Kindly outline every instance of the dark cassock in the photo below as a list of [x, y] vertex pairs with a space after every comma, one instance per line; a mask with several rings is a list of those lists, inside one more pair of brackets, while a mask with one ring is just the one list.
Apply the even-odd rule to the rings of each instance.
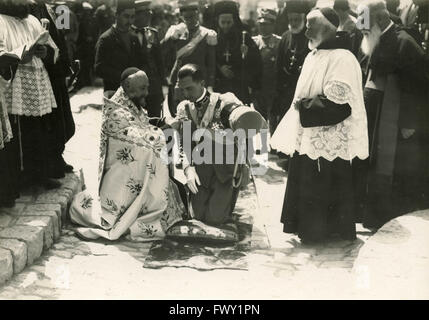
[[[285, 7], [279, 8], [275, 24], [275, 33], [279, 35], [281, 35], [288, 30], [288, 18], [287, 13], [288, 15], [287, 3]], [[286, 4], [286, 0], [282, 1]]]
[[96, 23], [98, 36], [100, 36], [106, 31], [114, 24], [115, 20], [115, 14], [110, 5], [102, 4], [95, 10], [94, 17]]
[[[232, 92], [245, 104], [249, 104], [253, 101], [256, 94], [261, 88], [261, 84], [263, 69], [261, 56], [257, 46], [249, 34], [244, 28], [240, 19], [236, 3], [232, 1], [222, 1], [215, 4], [216, 20], [218, 24], [218, 44], [216, 47], [216, 78], [214, 91], [221, 93]], [[223, 28], [223, 22], [227, 19], [229, 27]], [[233, 23], [231, 27], [230, 21]]]
[[98, 33], [95, 20], [93, 18], [93, 13], [92, 8], [84, 4], [82, 9], [82, 13], [80, 19], [80, 29], [79, 36], [77, 42], [77, 57], [80, 61], [80, 69], [76, 85], [76, 90], [86, 86], [90, 86], [92, 82], [95, 54], [95, 46], [98, 39]]
[[18, 174], [20, 166], [19, 155], [19, 150], [18, 129], [17, 122], [9, 118], [7, 107], [4, 96], [4, 92], [10, 81], [13, 75], [11, 70], [16, 69], [20, 60], [18, 57], [14, 58], [8, 57], [2, 49], [0, 49], [0, 175], [1, 179], [0, 186], [0, 207], [13, 207], [15, 199], [19, 197]]
[[50, 151], [50, 174], [52, 178], [59, 178], [63, 177], [65, 172], [72, 172], [72, 167], [65, 162], [62, 155], [65, 149], [65, 145], [75, 133], [75, 124], [72, 114], [66, 79], [71, 73], [69, 55], [66, 42], [62, 30], [57, 29], [56, 22], [57, 18], [52, 8], [48, 5], [44, 3], [38, 3], [32, 7], [31, 13], [40, 20], [46, 18], [49, 22], [49, 33], [59, 50], [59, 54], [58, 59], [54, 59], [55, 53], [54, 49], [48, 48], [48, 56], [42, 60], [48, 73], [54, 94], [57, 106], [48, 117], [50, 121], [50, 140], [48, 144]]
[[276, 126], [279, 120], [286, 114], [292, 102], [294, 95], [296, 86], [305, 58], [309, 52], [308, 43], [308, 39], [305, 35], [305, 16], [308, 11], [301, 1], [291, 1], [288, 5], [289, 15], [293, 18], [290, 29], [283, 34], [278, 48], [276, 73], [277, 81], [276, 86], [277, 90], [276, 95], [275, 112], [277, 120]]
[[[135, 67], [143, 69], [143, 60], [141, 54], [141, 48], [138, 37], [129, 29], [125, 30], [127, 26], [120, 26], [116, 23], [100, 36], [96, 44], [95, 63], [95, 74], [103, 79], [104, 87], [104, 91], [114, 92], [120, 87], [120, 78], [123, 71], [130, 67]], [[125, 0], [120, 2], [117, 11], [117, 16], [126, 10], [134, 9], [134, 2]]]
[[189, 16], [189, 27], [185, 22], [170, 26], [162, 42], [162, 48], [165, 59], [166, 68], [169, 72], [168, 80], [169, 86], [169, 100], [168, 98], [169, 109], [172, 116], [176, 116], [177, 106], [184, 99], [177, 84], [177, 74], [180, 68], [184, 65], [190, 63], [198, 65], [202, 69], [205, 76], [205, 82], [207, 86], [212, 88], [215, 84], [216, 60], [216, 56], [215, 47], [218, 42], [216, 32], [200, 25], [199, 20], [198, 1], [188, 0], [183, 0], [178, 2], [182, 17], [183, 15]]
[[366, 116], [362, 88], [362, 75], [358, 61], [350, 51], [345, 49], [335, 36], [335, 31], [338, 26], [338, 18], [332, 9], [323, 8], [309, 13], [307, 18], [312, 29], [309, 33], [313, 35], [325, 25], [329, 28], [329, 33], [325, 33], [318, 41], [310, 39], [313, 50], [306, 57], [291, 106], [281, 121], [271, 140], [272, 147], [290, 156], [289, 172], [281, 219], [286, 233], [297, 233], [302, 242], [317, 242], [325, 240], [332, 236], [338, 236], [345, 240], [352, 240], [356, 238], [354, 204], [354, 194], [351, 163], [354, 158], [366, 159], [368, 155], [368, 141]]
[[136, 12], [136, 18], [132, 30], [138, 37], [141, 48], [141, 52], [143, 60], [143, 69], [149, 77], [149, 93], [146, 99], [147, 101], [147, 109], [149, 117], [160, 117], [164, 98], [162, 87], [167, 85], [165, 74], [164, 65], [160, 41], [157, 29], [149, 26], [152, 18], [152, 12], [150, 8], [152, 1], [141, 0], [135, 2]]
[[264, 34], [260, 29], [260, 34], [252, 38], [260, 51], [260, 52], [263, 63], [263, 75], [261, 89], [258, 96], [256, 98], [255, 108], [261, 113], [264, 118], [270, 120], [270, 133], [272, 134], [275, 127], [272, 125], [276, 122], [273, 116], [272, 108], [276, 94], [276, 61], [279, 43], [280, 43], [281, 37], [271, 32], [274, 30], [275, 10], [265, 9], [260, 11], [258, 18], [259, 27], [264, 29]]
[[[363, 218], [364, 226], [377, 228], [398, 215], [423, 207], [422, 197], [428, 196], [424, 186], [424, 180], [427, 176], [427, 142], [425, 142], [425, 127], [427, 127], [427, 98], [428, 80], [424, 73], [425, 65], [425, 55], [423, 50], [409, 34], [400, 27], [390, 22], [379, 37], [379, 41], [371, 53], [369, 59], [362, 59], [363, 68], [366, 76], [364, 90], [366, 108], [368, 116], [368, 126], [370, 146], [370, 161], [367, 169], [366, 192], [366, 208]], [[364, 35], [363, 46], [364, 50], [366, 41]]]
[[164, 66], [158, 33], [157, 29], [150, 27], [144, 27], [143, 29], [135, 28], [134, 31], [139, 39], [141, 45], [143, 64], [143, 69], [147, 74], [150, 80], [149, 94], [147, 98], [148, 104], [148, 111], [149, 117], [159, 117], [161, 114], [163, 99], [164, 98], [162, 89], [163, 85], [167, 85], [167, 83], [164, 72]]
[[[51, 158], [51, 136], [48, 131], [51, 125], [49, 115], [57, 106], [47, 71], [41, 59], [47, 54], [47, 46], [53, 48], [55, 59], [58, 55], [58, 48], [36, 17], [26, 14], [15, 16], [0, 14], [0, 54], [15, 54], [21, 59], [19, 64], [15, 64], [6, 78], [14, 80], [4, 84], [2, 108], [6, 108], [11, 126], [13, 137], [5, 146], [0, 155], [1, 172], [0, 187], [0, 199], [9, 206], [13, 206], [14, 200], [18, 197], [21, 186], [26, 187], [33, 185], [42, 185], [47, 188], [59, 187], [59, 183], [49, 180], [50, 173], [49, 166]], [[24, 12], [19, 4], [10, 4], [17, 14]], [[34, 53], [30, 53], [24, 48], [29, 48], [34, 45]]]

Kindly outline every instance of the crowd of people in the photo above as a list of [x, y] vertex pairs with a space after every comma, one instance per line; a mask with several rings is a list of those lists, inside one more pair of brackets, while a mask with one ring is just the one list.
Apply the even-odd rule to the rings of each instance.
[[[400, 8], [400, 0], [364, 0], [358, 8], [347, 0], [334, 0], [331, 7], [320, 7], [312, 0], [277, 0], [277, 8], [260, 8], [253, 20], [242, 21], [239, 2], [179, 0], [176, 7], [145, 0], [66, 1], [49, 4], [44, 0], [0, 0], [0, 107], [0, 206], [12, 206], [21, 189], [30, 185], [40, 185], [48, 189], [59, 187], [57, 179], [74, 170], [62, 157], [65, 145], [74, 133], [74, 121], [70, 109], [69, 92], [92, 84], [95, 77], [102, 78], [106, 103], [103, 113], [102, 144], [100, 159], [100, 193], [97, 198], [84, 192], [77, 196], [71, 210], [72, 221], [84, 226], [81, 233], [90, 238], [116, 238], [130, 228], [136, 238], [152, 237], [166, 231], [183, 217], [180, 211], [191, 211], [194, 218], [207, 224], [232, 230], [230, 220], [239, 189], [236, 183], [237, 171], [245, 175], [245, 165], [194, 163], [190, 155], [182, 154], [188, 195], [161, 164], [162, 149], [167, 143], [161, 131], [168, 127], [183, 133], [185, 120], [192, 123], [193, 129], [204, 128], [216, 131], [235, 125], [249, 127], [236, 119], [239, 107], [248, 106], [268, 121], [271, 138], [271, 152], [285, 159], [288, 178], [281, 220], [287, 233], [297, 233], [303, 242], [318, 242], [335, 235], [351, 240], [356, 237], [355, 222], [363, 222], [367, 228], [378, 228], [393, 217], [428, 205], [429, 160], [427, 38], [428, 2], [415, 0]], [[61, 29], [56, 24], [56, 8], [64, 4], [71, 10], [69, 28]], [[165, 98], [170, 113], [166, 118], [162, 111]], [[76, 70], [74, 60], [80, 60], [80, 70]], [[261, 127], [258, 121], [251, 122], [253, 126]]]

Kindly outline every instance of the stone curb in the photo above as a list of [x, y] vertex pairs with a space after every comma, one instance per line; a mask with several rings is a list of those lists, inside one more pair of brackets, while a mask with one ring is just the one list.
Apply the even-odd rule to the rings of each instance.
[[21, 272], [26, 266], [30, 266], [60, 238], [61, 230], [66, 218], [66, 213], [74, 195], [82, 190], [83, 181], [82, 176], [82, 171], [71, 174], [67, 174], [65, 178], [59, 180], [62, 184], [60, 188], [42, 192], [35, 190], [28, 192], [24, 192], [19, 199], [17, 199], [15, 207], [11, 208], [0, 208], [0, 285], [12, 278], [13, 275]]

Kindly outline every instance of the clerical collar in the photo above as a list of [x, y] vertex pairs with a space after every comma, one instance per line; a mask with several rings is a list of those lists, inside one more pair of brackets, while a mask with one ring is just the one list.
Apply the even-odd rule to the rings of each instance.
[[206, 95], [207, 94], [207, 90], [205, 87], [203, 93], [200, 97], [200, 98], [197, 99], [195, 103], [198, 103], [202, 101]]
[[336, 37], [334, 38], [323, 41], [316, 49], [316, 50], [325, 49], [329, 50], [330, 49], [345, 49], [350, 50], [351, 48], [351, 41], [349, 37], [347, 32], [343, 31], [339, 31], [341, 32], [337, 32]]
[[390, 24], [382, 31], [381, 35], [385, 34], [394, 24], [393, 21], [390, 21]]

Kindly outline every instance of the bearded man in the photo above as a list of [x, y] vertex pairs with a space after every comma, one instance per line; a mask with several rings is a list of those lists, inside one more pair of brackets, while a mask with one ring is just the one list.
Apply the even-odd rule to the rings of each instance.
[[270, 125], [270, 133], [272, 134], [275, 128], [276, 120], [272, 109], [276, 92], [276, 61], [279, 43], [280, 43], [281, 37], [273, 33], [274, 31], [274, 24], [276, 17], [276, 12], [271, 9], [263, 9], [258, 12], [258, 18], [257, 22], [259, 33], [257, 36], [253, 37], [253, 39], [259, 48], [263, 63], [263, 77], [261, 90], [256, 98], [255, 108], [260, 112], [265, 119], [269, 119]]
[[284, 33], [280, 42], [277, 57], [277, 66], [276, 70], [277, 80], [277, 99], [275, 112], [277, 120], [275, 126], [277, 126], [278, 122], [285, 114], [288, 110], [292, 102], [300, 72], [305, 58], [309, 52], [308, 45], [308, 40], [305, 34], [306, 30], [305, 26], [306, 20], [306, 15], [308, 12], [307, 5], [305, 2], [297, 0], [298, 1], [288, 1], [287, 5], [288, 11], [289, 30]]
[[422, 139], [423, 131], [425, 124], [425, 108], [427, 108], [425, 97], [428, 83], [424, 75], [424, 52], [410, 35], [392, 22], [384, 1], [364, 1], [358, 18], [364, 21], [361, 25], [365, 25], [365, 13], [369, 12], [369, 30], [363, 30], [364, 36], [361, 48], [366, 57], [362, 62], [364, 73], [364, 88], [365, 104], [368, 116], [370, 158], [369, 167], [365, 168], [368, 175], [366, 183], [362, 189], [367, 191], [365, 200], [367, 208], [363, 221], [365, 226], [377, 228], [402, 212], [417, 208], [423, 189], [421, 180], [424, 176], [424, 165]]
[[343, 43], [337, 38], [336, 33], [340, 20], [332, 8], [322, 8], [311, 11], [307, 16], [307, 28], [306, 35], [309, 39], [309, 49], [313, 51], [307, 55], [298, 82], [292, 105], [280, 123], [271, 140], [273, 148], [291, 156], [287, 185], [281, 219], [286, 233], [297, 233], [303, 243], [320, 242], [336, 235], [346, 240], [352, 240], [356, 238], [352, 170], [351, 161], [356, 157], [363, 159], [368, 158], [368, 142], [366, 117], [361, 83], [362, 77], [358, 61], [350, 51], [342, 47]]
[[217, 70], [214, 91], [221, 93], [231, 92], [245, 104], [249, 104], [255, 101], [261, 88], [261, 83], [263, 71], [263, 65], [261, 56], [257, 46], [245, 28], [240, 18], [237, 3], [233, 1], [220, 1], [215, 4], [215, 17], [217, 25], [218, 37], [218, 44], [216, 47], [216, 60]]
[[83, 227], [77, 229], [78, 234], [85, 238], [94, 239], [101, 237], [111, 240], [117, 239], [129, 230], [132, 240], [140, 241], [157, 239], [165, 236], [165, 232], [175, 223], [182, 220], [182, 215], [185, 211], [177, 189], [169, 178], [169, 171], [167, 165], [167, 153], [165, 137], [163, 131], [159, 128], [150, 124], [148, 115], [144, 108], [148, 93], [149, 81], [147, 75], [142, 71], [136, 68], [128, 68], [121, 74], [121, 86], [116, 92], [111, 99], [105, 99], [100, 147], [99, 188], [98, 198], [85, 191], [79, 193], [74, 199], [70, 209], [71, 220]]

